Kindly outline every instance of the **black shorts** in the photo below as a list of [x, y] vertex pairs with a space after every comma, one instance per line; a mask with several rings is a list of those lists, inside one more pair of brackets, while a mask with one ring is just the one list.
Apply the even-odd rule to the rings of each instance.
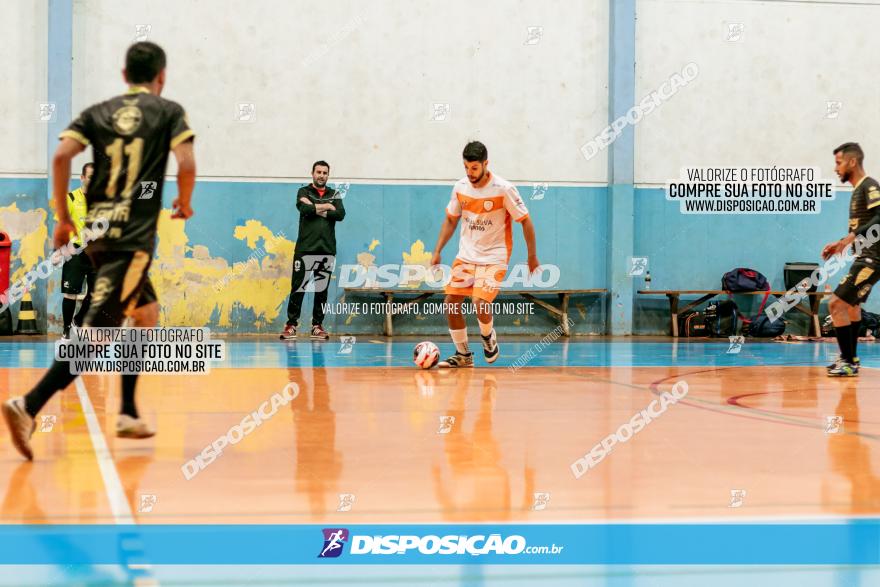
[[89, 257], [84, 252], [75, 255], [63, 264], [62, 269], [62, 293], [69, 295], [78, 295], [82, 292], [84, 283], [89, 275], [95, 273], [95, 269]]
[[853, 263], [848, 273], [841, 281], [833, 293], [844, 302], [854, 306], [866, 301], [874, 284], [880, 279], [880, 262], [871, 258], [857, 258]]
[[125, 251], [119, 252], [103, 251], [89, 254], [97, 270], [94, 290], [92, 294], [91, 305], [84, 321], [84, 326], [105, 327], [119, 327], [134, 309], [157, 301], [157, 296], [148, 276], [148, 270], [152, 259], [150, 254], [144, 251]]

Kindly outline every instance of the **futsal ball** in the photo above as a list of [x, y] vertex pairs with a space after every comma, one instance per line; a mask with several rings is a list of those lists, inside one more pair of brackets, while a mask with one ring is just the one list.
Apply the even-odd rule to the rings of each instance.
[[414, 363], [419, 367], [423, 369], [429, 369], [435, 366], [439, 361], [439, 356], [440, 352], [438, 347], [433, 343], [428, 341], [424, 341], [417, 344], [414, 349], [413, 356]]

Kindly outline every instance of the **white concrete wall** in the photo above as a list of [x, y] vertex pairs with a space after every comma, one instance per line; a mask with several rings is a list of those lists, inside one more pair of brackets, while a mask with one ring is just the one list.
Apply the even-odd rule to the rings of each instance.
[[[876, 46], [880, 27], [880, 6], [847, 2], [780, 2], [639, 0], [637, 6], [637, 101], [659, 86], [667, 77], [692, 60], [700, 66], [699, 77], [639, 123], [636, 130], [636, 182], [641, 183], [663, 183], [678, 176], [680, 167], [706, 165], [789, 165], [822, 167], [824, 177], [834, 178], [832, 148], [849, 140], [859, 141], [866, 150], [866, 169], [880, 170], [880, 123], [878, 95], [880, 56]], [[742, 23], [742, 34], [738, 41], [728, 41], [728, 23]], [[837, 118], [827, 118], [827, 101], [843, 102]]]
[[[220, 177], [303, 177], [316, 157], [331, 160], [335, 177], [376, 179], [449, 179], [460, 175], [459, 150], [467, 138], [479, 138], [488, 144], [494, 169], [514, 180], [602, 182], [607, 178], [604, 153], [586, 162], [577, 149], [606, 125], [607, 99], [608, 6], [606, 0], [491, 0], [475, 5], [464, 0], [412, 2], [332, 0], [319, 6], [307, 1], [157, 0], [121, 4], [110, 0], [74, 0], [74, 112], [123, 89], [120, 73], [125, 48], [135, 39], [135, 24], [151, 25], [150, 38], [166, 47], [170, 60], [167, 96], [184, 104], [199, 135], [200, 175]], [[880, 27], [880, 7], [867, 0], [786, 2], [639, 0], [637, 6], [637, 101], [691, 60], [701, 66], [699, 78], [639, 123], [636, 129], [636, 182], [665, 183], [684, 165], [818, 165], [830, 176], [830, 149], [849, 139], [865, 146], [869, 171], [880, 149], [880, 128], [875, 87], [880, 73], [875, 31]], [[46, 100], [46, 1], [5, 0], [0, 25], [0, 59], [7, 81], [0, 109], [1, 173], [46, 173], [45, 126], [38, 121], [38, 104]], [[234, 120], [238, 103], [256, 104], [256, 122], [244, 123]], [[432, 103], [448, 102], [452, 110], [446, 122], [430, 122]], [[540, 43], [524, 45], [528, 25], [544, 27]], [[728, 41], [728, 23], [742, 23], [742, 39]], [[832, 119], [826, 113], [828, 101], [842, 102], [840, 113]]]
[[[330, 160], [335, 177], [378, 179], [451, 179], [462, 175], [460, 152], [467, 139], [478, 138], [487, 144], [494, 170], [512, 180], [605, 182], [607, 164], [604, 156], [586, 162], [577, 149], [607, 123], [608, 4], [606, 0], [489, 0], [477, 3], [466, 0], [384, 1], [331, 0], [321, 3], [303, 0], [207, 1], [151, 0], [122, 4], [112, 0], [78, 0], [74, 8], [74, 111], [122, 90], [120, 75], [125, 49], [134, 40], [136, 24], [151, 24], [150, 39], [164, 46], [170, 58], [165, 96], [183, 103], [198, 134], [197, 147], [201, 175], [224, 177], [304, 177], [315, 159]], [[256, 122], [235, 121], [238, 103], [256, 104]], [[445, 122], [431, 122], [432, 103], [450, 103], [451, 112]], [[528, 26], [543, 26], [543, 36], [536, 45], [525, 44]]]
[[4, 0], [1, 5], [0, 28], [0, 69], [3, 73], [3, 86], [0, 104], [0, 174], [45, 174], [47, 168], [46, 159], [46, 124], [39, 120], [40, 108], [39, 104], [47, 101], [47, 5], [46, 1], [21, 0]]

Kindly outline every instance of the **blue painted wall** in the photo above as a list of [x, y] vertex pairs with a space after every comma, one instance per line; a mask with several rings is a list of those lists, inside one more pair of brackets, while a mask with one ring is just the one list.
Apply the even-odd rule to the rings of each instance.
[[[354, 184], [344, 200], [347, 213], [345, 221], [337, 224], [338, 264], [356, 264], [358, 254], [368, 252], [375, 256], [375, 264], [404, 263], [403, 252], [409, 253], [416, 240], [422, 240], [426, 252], [432, 252], [449, 197], [450, 185], [384, 185]], [[550, 187], [542, 199], [530, 200], [531, 186], [520, 187], [537, 231], [539, 257], [542, 262], [559, 265], [561, 275], [557, 288], [605, 288], [605, 256], [607, 201], [605, 188]], [[298, 185], [270, 183], [206, 182], [198, 184], [193, 201], [196, 214], [185, 226], [189, 244], [208, 246], [212, 257], [222, 257], [230, 263], [245, 261], [252, 251], [245, 243], [232, 237], [235, 227], [252, 220], [260, 221], [274, 234], [282, 233], [290, 240], [296, 239], [299, 214], [295, 208], [295, 195]], [[603, 298], [596, 296], [581, 296], [571, 302], [576, 333], [602, 333], [605, 321]], [[383, 316], [359, 316], [353, 317], [331, 315], [324, 324], [336, 333], [376, 334], [381, 331]], [[250, 323], [256, 317], [243, 307], [228, 330], [234, 332], [275, 331], [283, 328], [288, 290], [286, 285], [274, 292], [278, 299], [278, 314], [266, 328], [256, 328]], [[527, 332], [546, 333], [558, 323], [536, 305], [534, 316], [501, 316], [497, 322], [502, 332], [515, 326]], [[403, 315], [394, 319], [397, 334], [435, 332], [443, 329], [445, 322], [442, 316], [419, 317]], [[379, 302], [380, 296], [364, 296], [346, 299], [335, 278], [329, 292], [329, 302]], [[512, 263], [525, 263], [526, 251], [520, 227], [515, 225]], [[451, 265], [458, 247], [457, 234], [444, 249], [443, 262]], [[307, 294], [300, 323], [308, 325], [312, 296]], [[173, 197], [173, 184], [166, 193], [166, 205]], [[501, 299], [514, 302], [526, 301], [516, 296]], [[209, 325], [221, 330], [225, 329], [215, 323]], [[374, 240], [380, 243], [369, 251]], [[430, 301], [442, 302], [438, 295]]]
[[[195, 306], [214, 303], [212, 286], [217, 275], [204, 269], [214, 263], [245, 263], [254, 252], [245, 239], [234, 237], [236, 229], [256, 220], [273, 234], [296, 241], [299, 214], [295, 207], [296, 184], [244, 182], [199, 182], [192, 200], [196, 215], [184, 225], [186, 241], [174, 260], [157, 256], [150, 271], [155, 283], [161, 281], [163, 269], [182, 261], [189, 269], [179, 272], [165, 286], [166, 324], [203, 324], [220, 331], [236, 333], [263, 333], [280, 331], [285, 323], [291, 265], [289, 256], [279, 260], [285, 277], [271, 286], [246, 290], [234, 301], [229, 324], [221, 324], [220, 294], [209, 321], [196, 320]], [[443, 185], [354, 185], [345, 197], [346, 220], [337, 225], [338, 264], [355, 264], [359, 253], [368, 252], [375, 256], [374, 264], [404, 263], [403, 252], [409, 253], [414, 242], [421, 239], [428, 254], [433, 250], [451, 187]], [[559, 288], [606, 288], [607, 197], [605, 188], [551, 186], [542, 199], [530, 200], [531, 186], [520, 186], [536, 228], [540, 261], [560, 266]], [[46, 211], [47, 222], [44, 258], [51, 245], [52, 221], [46, 198], [46, 180], [6, 180], [0, 180], [0, 209], [14, 202], [22, 212], [39, 208]], [[605, 332], [604, 299], [598, 295], [573, 298], [570, 308], [576, 334], [595, 334]], [[42, 328], [55, 332], [60, 331], [60, 271], [33, 292]], [[532, 316], [500, 316], [497, 321], [500, 332], [547, 333], [558, 323], [537, 305]], [[383, 316], [328, 315], [325, 324], [334, 333], [380, 334]], [[402, 335], [444, 331], [445, 319], [439, 315], [420, 316], [404, 315], [395, 318], [395, 331]], [[347, 299], [335, 278], [330, 287], [329, 302], [379, 302], [381, 297], [369, 296]], [[526, 251], [520, 227], [515, 224], [512, 263], [525, 263]], [[457, 234], [444, 249], [443, 262], [451, 265], [457, 250]], [[168, 208], [177, 191], [173, 181], [167, 183], [163, 202]], [[306, 299], [300, 324], [308, 324], [311, 308], [311, 294]], [[13, 270], [21, 266], [19, 243], [13, 249]], [[160, 230], [160, 252], [163, 238], [173, 239], [177, 231]], [[268, 301], [255, 309], [251, 295]], [[525, 302], [521, 297], [501, 297], [498, 301]], [[368, 251], [375, 239], [379, 244]], [[442, 302], [438, 295], [430, 301]]]
[[[432, 251], [444, 216], [443, 210], [449, 198], [450, 186], [361, 185], [353, 186], [345, 201], [348, 214], [345, 221], [337, 227], [338, 263], [356, 263], [357, 254], [364, 251], [374, 237], [382, 242], [375, 251], [376, 263], [403, 263], [402, 251], [409, 252], [412, 243], [421, 238], [427, 252]], [[542, 200], [528, 200], [532, 188], [520, 186], [520, 190], [530, 211], [537, 235], [540, 262], [560, 266], [560, 280], [556, 288], [606, 288], [605, 259], [607, 200], [605, 188], [550, 187]], [[580, 296], [572, 300], [572, 319], [576, 321], [574, 332], [584, 334], [604, 333], [605, 317], [603, 299], [598, 296]], [[532, 316], [502, 316], [496, 321], [500, 333], [513, 330], [544, 334], [553, 329], [558, 322], [536, 305]], [[394, 319], [396, 332], [411, 333], [435, 332], [445, 324], [442, 317], [417, 318], [403, 315]], [[526, 249], [519, 226], [514, 225], [514, 248], [510, 263], [526, 263]], [[381, 324], [380, 316], [352, 322], [348, 328], [354, 333], [378, 332]], [[443, 262], [451, 266], [456, 254], [458, 241], [457, 233], [444, 249]], [[342, 294], [334, 283], [329, 300], [342, 300]], [[498, 301], [523, 302], [521, 297], [501, 296]], [[379, 301], [378, 297], [352, 298], [346, 301]], [[344, 330], [342, 320], [329, 323], [338, 331]], [[437, 296], [430, 301], [441, 302], [442, 298]]]
[[[736, 266], [754, 268], [767, 276], [773, 289], [784, 289], [783, 268], [785, 263], [794, 261], [821, 262], [819, 253], [825, 244], [846, 235], [850, 192], [837, 192], [834, 200], [823, 202], [821, 214], [811, 215], [701, 215], [680, 213], [678, 202], [666, 201], [663, 188], [643, 188], [636, 190], [634, 256], [648, 256], [653, 289], [718, 289], [723, 274]], [[664, 296], [649, 297], [636, 294], [635, 334], [668, 334], [668, 302]], [[789, 330], [794, 333], [806, 334], [806, 322], [793, 310], [785, 316], [793, 322]], [[635, 289], [640, 290], [644, 288], [644, 279], [636, 278]], [[829, 282], [833, 289], [842, 276], [841, 272]], [[877, 306], [869, 302], [867, 309], [876, 311]]]
[[[707, 289], [717, 287], [722, 273], [736, 266], [753, 267], [766, 275], [774, 287], [782, 287], [785, 261], [817, 261], [822, 245], [840, 237], [845, 230], [849, 192], [839, 192], [835, 201], [825, 202], [820, 215], [683, 215], [676, 204], [665, 199], [662, 188], [636, 189], [633, 254], [648, 257], [653, 289]], [[376, 263], [403, 263], [403, 255], [420, 238], [427, 252], [432, 251], [450, 189], [442, 185], [352, 185], [344, 201], [348, 214], [345, 221], [337, 225], [338, 263], [357, 263], [357, 255], [368, 250], [373, 239], [380, 241], [372, 252]], [[530, 201], [531, 186], [520, 186], [536, 227], [541, 262], [558, 264], [562, 272], [558, 288], [607, 288], [608, 202], [606, 187], [551, 187], [542, 199]], [[245, 262], [253, 252], [244, 239], [234, 238], [235, 228], [255, 219], [274, 234], [296, 240], [298, 215], [293, 202], [298, 184], [235, 182], [199, 182], [194, 197], [195, 216], [184, 225], [189, 245], [184, 255], [192, 259], [194, 245], [206, 246], [211, 259], [222, 259], [231, 265]], [[0, 210], [15, 205], [21, 213], [41, 209], [51, 218], [46, 201], [46, 179], [0, 179]], [[276, 316], [260, 327], [254, 327], [255, 315], [245, 298], [233, 313], [231, 325], [221, 327], [216, 318], [208, 324], [220, 331], [240, 333], [274, 332], [283, 327], [288, 290], [286, 281], [274, 290]], [[635, 295], [634, 328], [636, 334], [664, 334], [668, 332], [668, 306], [665, 297], [650, 298]], [[599, 296], [573, 299], [572, 310], [576, 334], [605, 333], [606, 307]], [[33, 293], [42, 329], [58, 330], [60, 314], [60, 296], [54, 295], [60, 284], [60, 271], [47, 282], [39, 282]], [[498, 321], [501, 332], [547, 333], [557, 323], [537, 306], [533, 316], [501, 317]], [[379, 334], [382, 324], [381, 316], [360, 316], [346, 322], [348, 316], [329, 315], [325, 325], [335, 333]], [[400, 316], [394, 320], [397, 334], [417, 334], [442, 331], [445, 323], [440, 316]], [[335, 279], [330, 290], [329, 302], [379, 301], [379, 297], [345, 298]], [[515, 225], [513, 262], [525, 262], [525, 248], [520, 229]], [[457, 249], [457, 235], [445, 248], [443, 261], [450, 264]], [[13, 273], [21, 266], [21, 242], [13, 245]], [[164, 196], [167, 208], [176, 194], [175, 183], [169, 182]], [[307, 295], [301, 322], [308, 322], [312, 296]], [[52, 226], [49, 222], [43, 257], [50, 247]], [[792, 313], [794, 330], [806, 324]], [[643, 289], [643, 280], [634, 277], [633, 289]], [[186, 289], [192, 282], [182, 281], [177, 287]], [[184, 280], [201, 279], [196, 273]], [[523, 301], [517, 297], [501, 301]]]

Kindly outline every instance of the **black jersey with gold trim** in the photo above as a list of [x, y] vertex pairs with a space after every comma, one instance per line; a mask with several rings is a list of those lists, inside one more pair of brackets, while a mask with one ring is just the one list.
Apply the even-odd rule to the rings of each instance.
[[85, 146], [92, 145], [94, 169], [87, 196], [88, 204], [87, 226], [99, 218], [107, 219], [109, 230], [89, 247], [94, 250], [154, 250], [157, 222], [162, 206], [162, 190], [170, 150], [187, 140], [193, 140], [194, 134], [189, 127], [184, 110], [179, 104], [154, 95], [140, 87], [134, 87], [128, 92], [87, 108], [59, 137], [75, 139]]
[[[871, 177], [865, 176], [854, 188], [851, 196], [848, 228], [850, 232], [871, 220], [877, 212], [876, 206], [880, 206], [880, 183]], [[880, 245], [876, 243], [863, 249], [861, 255], [876, 259], [880, 258]]]

